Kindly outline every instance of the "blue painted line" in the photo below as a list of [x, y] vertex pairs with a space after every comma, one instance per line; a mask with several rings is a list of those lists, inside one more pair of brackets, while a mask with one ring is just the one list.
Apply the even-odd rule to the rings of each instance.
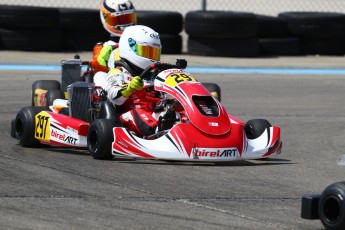
[[215, 67], [189, 67], [185, 70], [192, 73], [213, 73], [222, 74], [230, 73], [253, 74], [298, 74], [302, 75], [306, 74], [313, 75], [345, 75], [345, 69], [322, 69], [314, 68], [316, 69], [306, 68], [273, 68], [251, 67], [237, 67], [233, 68]]
[[[192, 73], [200, 73], [223, 74], [233, 74], [235, 73], [242, 74], [298, 74], [302, 75], [306, 74], [313, 75], [345, 75], [345, 69], [339, 69], [337, 68], [333, 69], [319, 68], [285, 68], [247, 67], [188, 67], [185, 71]], [[61, 71], [61, 65], [35, 64], [0, 64], [0, 70], [32, 71]], [[87, 70], [83, 67], [83, 71]]]
[[61, 66], [57, 65], [47, 65], [25, 64], [0, 64], [0, 70], [9, 70], [24, 71], [28, 71], [26, 70], [33, 71], [59, 71], [61, 70]]

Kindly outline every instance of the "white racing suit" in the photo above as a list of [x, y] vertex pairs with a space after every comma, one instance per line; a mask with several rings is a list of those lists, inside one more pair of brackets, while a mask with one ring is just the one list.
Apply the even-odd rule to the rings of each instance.
[[95, 85], [103, 88], [107, 93], [107, 98], [115, 105], [120, 106], [123, 112], [120, 116], [120, 119], [125, 127], [139, 135], [146, 136], [153, 134], [157, 131], [156, 129], [159, 117], [163, 115], [164, 112], [154, 112], [156, 105], [161, 99], [154, 90], [153, 85], [153, 81], [144, 81], [144, 89], [139, 91], [138, 90], [134, 91], [132, 95], [128, 97], [124, 97], [121, 93], [122, 88], [128, 84], [133, 77], [130, 74], [125, 68], [121, 67], [120, 69], [112, 69], [109, 73], [101, 72], [95, 73], [94, 80]]

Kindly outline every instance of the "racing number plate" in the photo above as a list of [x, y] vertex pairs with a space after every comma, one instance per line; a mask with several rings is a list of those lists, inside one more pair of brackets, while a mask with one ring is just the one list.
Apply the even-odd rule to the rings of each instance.
[[173, 87], [177, 86], [179, 83], [184, 82], [196, 82], [196, 79], [193, 77], [187, 74], [183, 73], [173, 73], [175, 74], [171, 74], [166, 80], [165, 83]]
[[35, 117], [35, 138], [40, 140], [49, 141], [50, 137], [50, 115], [44, 112], [39, 112]]

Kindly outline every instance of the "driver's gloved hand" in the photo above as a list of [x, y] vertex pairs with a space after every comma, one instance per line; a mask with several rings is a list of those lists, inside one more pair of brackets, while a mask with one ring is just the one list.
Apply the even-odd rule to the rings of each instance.
[[131, 96], [132, 94], [135, 90], [142, 90], [144, 85], [144, 83], [141, 77], [137, 76], [133, 78], [129, 83], [121, 92], [122, 96], [127, 97]]

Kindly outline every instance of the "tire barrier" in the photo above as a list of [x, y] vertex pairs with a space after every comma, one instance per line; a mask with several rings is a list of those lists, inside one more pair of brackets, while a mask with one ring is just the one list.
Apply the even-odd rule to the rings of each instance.
[[210, 56], [235, 57], [255, 57], [259, 56], [260, 52], [258, 39], [254, 38], [207, 38], [193, 37], [189, 36], [187, 45], [188, 49], [188, 53], [193, 55]]
[[[187, 53], [194, 55], [200, 55], [234, 57], [283, 56], [312, 55], [345, 55], [345, 46], [343, 42], [345, 37], [345, 14], [328, 12], [281, 12], [277, 16], [259, 15], [247, 12], [219, 11], [188, 11], [184, 19], [180, 12], [160, 11], [137, 11], [137, 23], [151, 27], [160, 33], [163, 49], [162, 54], [182, 54], [183, 43], [181, 34], [184, 26], [187, 36]], [[111, 39], [110, 35], [105, 31], [100, 20], [99, 11], [95, 9], [63, 8], [53, 8], [26, 6], [0, 5], [0, 49], [5, 50], [40, 51], [58, 52], [63, 51], [91, 51], [96, 42], [103, 42]]]
[[238, 57], [254, 57], [259, 56], [259, 43], [256, 37], [258, 27], [257, 22], [256, 15], [251, 13], [239, 12], [213, 11], [191, 11], [186, 14], [185, 21], [185, 29], [187, 34], [189, 35], [187, 45], [188, 53], [195, 55], [219, 56]]
[[[95, 9], [63, 8], [52, 8], [24, 6], [0, 5], [0, 49], [7, 50], [34, 51], [48, 51], [52, 52], [71, 51], [91, 51], [94, 45], [98, 42], [104, 42], [111, 39], [110, 35], [103, 27], [100, 18], [99, 10]], [[142, 24], [151, 27], [160, 33], [163, 46], [162, 54], [178, 54], [182, 52], [182, 38], [179, 34], [183, 29], [183, 18], [182, 14], [175, 12], [141, 11], [137, 11], [137, 16], [138, 24]]]
[[262, 15], [257, 15], [258, 25], [258, 30], [257, 37], [259, 38], [260, 50], [260, 55], [265, 56], [296, 56], [300, 55], [300, 42], [299, 38], [293, 36], [290, 31], [287, 23], [285, 19], [277, 17]]
[[152, 28], [153, 30], [157, 31], [160, 35], [162, 46], [162, 54], [180, 54], [182, 51], [182, 38], [179, 34], [183, 31], [183, 15], [177, 12], [161, 11], [163, 12], [157, 11], [137, 11], [137, 24], [141, 25], [145, 25]]
[[320, 12], [283, 12], [278, 15], [278, 17], [283, 19], [287, 22], [290, 32], [301, 40], [301, 54], [306, 55], [313, 55], [317, 54], [322, 55], [345, 55], [345, 47], [343, 43], [345, 35], [345, 14], [340, 13]]
[[87, 51], [91, 50], [96, 43], [100, 42], [104, 42], [110, 40], [111, 38], [109, 34], [103, 27], [100, 18], [100, 14], [99, 10], [93, 9], [64, 8], [59, 8], [59, 27], [63, 33], [63, 44], [64, 50], [69, 51]]
[[216, 11], [191, 11], [186, 14], [185, 23], [185, 29], [187, 34], [192, 37], [203, 38], [242, 38], [255, 37], [257, 32], [257, 23], [256, 16], [251, 13], [236, 12]]
[[6, 50], [29, 51], [37, 51], [58, 52], [63, 50], [63, 34], [61, 30], [57, 29], [49, 30], [29, 29], [13, 30], [1, 29], [0, 31], [3, 49]]
[[286, 38], [263, 38], [259, 39], [260, 49], [260, 54], [263, 56], [296, 56], [300, 55], [300, 41], [298, 38], [294, 37], [288, 37]]

